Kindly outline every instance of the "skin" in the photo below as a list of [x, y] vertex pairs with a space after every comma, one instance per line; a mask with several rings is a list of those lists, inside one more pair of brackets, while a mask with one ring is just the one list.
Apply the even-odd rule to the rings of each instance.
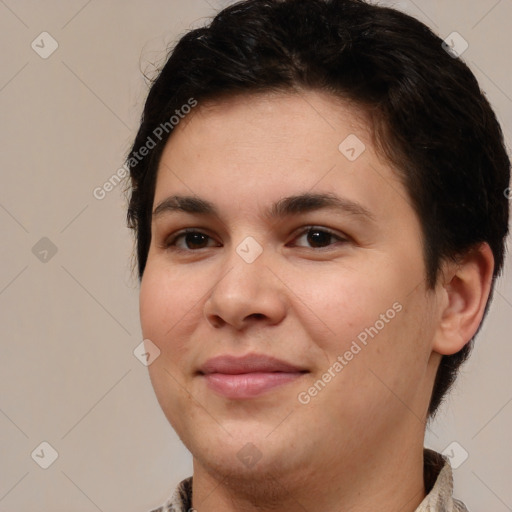
[[[423, 483], [423, 443], [428, 405], [441, 354], [455, 354], [477, 331], [489, 293], [494, 261], [488, 245], [484, 243], [458, 264], [446, 263], [435, 291], [426, 290], [420, 223], [391, 165], [377, 154], [363, 114], [353, 106], [324, 93], [310, 91], [236, 97], [198, 106], [174, 131], [160, 160], [153, 208], [170, 195], [192, 195], [215, 203], [218, 216], [169, 211], [153, 218], [151, 244], [139, 295], [142, 334], [159, 348], [162, 354], [149, 366], [151, 380], [163, 412], [193, 456], [193, 507], [201, 512], [226, 511], [414, 511], [426, 495]], [[309, 370], [300, 378], [249, 400], [231, 400], [209, 389], [196, 370], [210, 358], [222, 354], [244, 355], [255, 352], [273, 356]], [[376, 218], [370, 223], [355, 215], [323, 209], [270, 220], [263, 213], [280, 198], [303, 193], [333, 193], [364, 205]], [[374, 325], [397, 302], [402, 308], [384, 326], [307, 404], [299, 403], [298, 394], [309, 389], [365, 329]], [[355, 161], [349, 161], [337, 146], [352, 133], [367, 147]], [[258, 241], [263, 253], [249, 264], [235, 250], [248, 235]], [[251, 442], [261, 457], [255, 464], [244, 464], [236, 454]], [[320, 246], [306, 233], [309, 226], [331, 230], [336, 237], [323, 236]], [[193, 228], [208, 236], [180, 238], [166, 248], [165, 243], [185, 228]]]

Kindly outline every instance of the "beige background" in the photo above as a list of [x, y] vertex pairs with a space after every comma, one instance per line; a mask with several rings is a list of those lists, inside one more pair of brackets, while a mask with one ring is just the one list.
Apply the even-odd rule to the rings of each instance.
[[[144, 512], [164, 501], [178, 481], [192, 473], [191, 458], [163, 416], [152, 391], [146, 369], [132, 353], [141, 340], [138, 316], [138, 282], [130, 273], [131, 235], [125, 227], [125, 203], [119, 186], [100, 201], [92, 195], [123, 163], [123, 158], [136, 131], [146, 89], [141, 71], [150, 72], [165, 56], [164, 48], [187, 30], [200, 25], [227, 1], [202, 0], [132, 1], [113, 0], [31, 1], [0, 0], [0, 35], [3, 62], [0, 68], [1, 154], [0, 222], [2, 237], [0, 257], [0, 313], [1, 329], [0, 386], [0, 511], [24, 512], [28, 510], [89, 512], [100, 511]], [[457, 493], [472, 510], [512, 511], [511, 462], [512, 391], [511, 366], [512, 269], [509, 257], [504, 278], [500, 280], [491, 312], [470, 362], [465, 367], [455, 391], [428, 434], [427, 445], [442, 451], [455, 440], [470, 456], [454, 471]], [[499, 116], [509, 141], [512, 130], [511, 0], [384, 1], [418, 17], [443, 37], [457, 30], [470, 44], [463, 56], [477, 76]], [[43, 60], [30, 45], [45, 30], [58, 42], [58, 50]], [[50, 449], [37, 447], [46, 440], [59, 454], [49, 469], [42, 469], [34, 460], [48, 460]], [[452, 453], [456, 463], [462, 459], [462, 449], [457, 445]], [[53, 255], [48, 241], [38, 242], [46, 236], [58, 251]]]

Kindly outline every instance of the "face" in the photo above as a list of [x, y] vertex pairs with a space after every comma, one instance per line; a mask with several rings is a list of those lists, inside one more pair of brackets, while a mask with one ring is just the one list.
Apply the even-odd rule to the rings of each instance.
[[153, 207], [152, 239], [140, 292], [140, 310], [143, 335], [161, 351], [148, 370], [163, 412], [194, 457], [194, 464], [223, 475], [250, 475], [256, 479], [272, 470], [274, 475], [306, 475], [354, 469], [366, 457], [389, 449], [406, 450], [413, 439], [423, 438], [423, 425], [438, 361], [432, 351], [436, 315], [433, 298], [426, 289], [420, 225], [404, 189], [390, 165], [376, 154], [364, 117], [352, 107], [322, 93], [262, 95], [224, 100], [217, 104], [201, 105], [174, 130], [160, 161]]

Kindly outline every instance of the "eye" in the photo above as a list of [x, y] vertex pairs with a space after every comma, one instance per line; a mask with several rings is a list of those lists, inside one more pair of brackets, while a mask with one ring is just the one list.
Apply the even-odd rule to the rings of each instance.
[[311, 248], [322, 248], [327, 247], [333, 244], [333, 240], [338, 242], [345, 243], [349, 240], [325, 228], [311, 226], [303, 230], [299, 236], [294, 240], [299, 240], [304, 238]]
[[[205, 233], [194, 229], [187, 229], [173, 235], [164, 241], [161, 248], [172, 250], [190, 252], [211, 247], [218, 247], [222, 245], [217, 243], [214, 239]], [[333, 245], [337, 242], [342, 243], [348, 243], [348, 239], [325, 228], [310, 226], [302, 230], [294, 240], [293, 246], [304, 247], [308, 248], [308, 246], [296, 242], [304, 238], [307, 244], [309, 244], [309, 248], [316, 249], [326, 248]]]
[[[211, 237], [204, 233], [193, 229], [188, 229], [172, 236], [164, 242], [164, 248], [169, 249], [174, 246], [177, 250], [188, 251], [192, 251], [196, 249], [208, 248], [208, 240], [214, 241]], [[210, 245], [211, 247], [216, 245]]]

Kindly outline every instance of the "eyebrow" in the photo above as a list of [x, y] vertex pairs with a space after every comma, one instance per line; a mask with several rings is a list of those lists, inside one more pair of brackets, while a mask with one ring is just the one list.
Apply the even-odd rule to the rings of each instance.
[[[265, 217], [271, 220], [314, 211], [322, 209], [329, 209], [338, 210], [348, 214], [363, 218], [369, 221], [375, 222], [376, 218], [374, 214], [361, 204], [346, 198], [340, 197], [332, 193], [304, 193], [299, 195], [289, 196], [281, 199], [274, 203], [266, 213]], [[180, 212], [199, 215], [219, 216], [219, 212], [213, 203], [204, 199], [193, 196], [189, 196], [173, 195], [160, 202], [153, 212], [153, 218], [158, 217], [165, 213]]]

